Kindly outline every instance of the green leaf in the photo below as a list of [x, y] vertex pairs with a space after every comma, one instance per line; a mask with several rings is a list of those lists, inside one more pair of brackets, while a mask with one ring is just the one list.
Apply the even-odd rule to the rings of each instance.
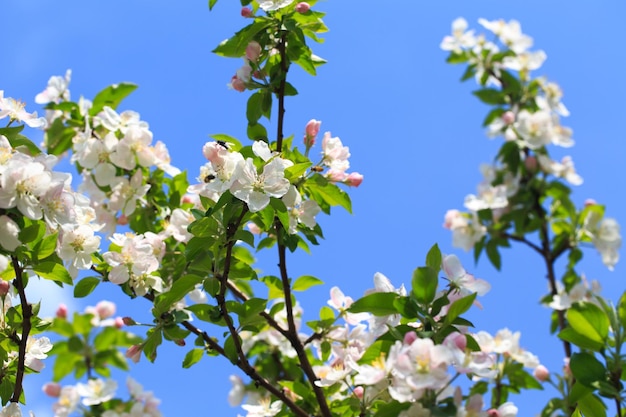
[[566, 316], [569, 324], [575, 331], [589, 339], [599, 343], [604, 344], [608, 335], [609, 325], [609, 320], [605, 313], [596, 305], [589, 303], [577, 303], [567, 310]]
[[262, 105], [264, 97], [264, 95], [261, 91], [257, 91], [249, 97], [247, 104], [246, 115], [249, 124], [254, 125], [258, 123], [258, 121], [263, 114], [263, 109]]
[[406, 410], [410, 407], [410, 403], [400, 403], [396, 401], [390, 401], [380, 402], [380, 401], [375, 403], [377, 410], [376, 414], [373, 415], [376, 417], [397, 417], [401, 412]]
[[239, 31], [232, 37], [224, 41], [213, 50], [214, 53], [220, 56], [239, 58], [245, 55], [245, 50], [250, 41], [260, 32], [264, 30], [274, 22], [268, 19], [255, 21], [255, 22], [245, 27]]
[[397, 294], [385, 292], [377, 292], [365, 296], [362, 298], [355, 301], [347, 310], [352, 313], [369, 312], [374, 315], [379, 316], [383, 316], [395, 314], [399, 314], [397, 310], [394, 306], [394, 301], [398, 296]]
[[212, 217], [205, 217], [193, 222], [189, 227], [189, 231], [195, 236], [199, 238], [204, 238], [213, 237], [219, 235], [219, 231], [220, 227], [219, 223]]
[[90, 116], [95, 116], [106, 106], [107, 106], [115, 110], [120, 103], [125, 98], [137, 88], [137, 85], [130, 83], [121, 83], [119, 84], [115, 84], [105, 88], [97, 94], [93, 100], [93, 104], [89, 112]]
[[494, 89], [486, 88], [482, 89], [471, 92], [485, 103], [491, 105], [495, 105], [506, 104], [505, 96], [500, 90]]
[[254, 236], [250, 231], [246, 230], [239, 230], [234, 234], [233, 239], [237, 241], [241, 241], [245, 243], [254, 248]]
[[21, 229], [18, 235], [19, 242], [26, 243], [34, 242], [40, 239], [44, 236], [46, 228], [44, 223], [40, 221], [36, 221]]
[[302, 176], [306, 173], [306, 170], [313, 164], [310, 162], [304, 162], [306, 163], [301, 163], [295, 164], [289, 168], [285, 169], [285, 178], [289, 180], [301, 177]]
[[268, 141], [268, 134], [266, 128], [262, 124], [258, 123], [249, 123], [247, 129], [247, 135], [249, 139], [254, 140], [259, 140]]
[[457, 300], [450, 305], [447, 315], [445, 316], [444, 323], [446, 324], [450, 324], [458, 317], [462, 314], [469, 310], [473, 303], [478, 293], [472, 293], [472, 294]]
[[189, 368], [193, 365], [199, 362], [200, 360], [204, 355], [204, 349], [196, 348], [197, 349], [193, 349], [187, 353], [184, 359], [182, 364], [183, 368]]
[[437, 244], [434, 244], [429, 251], [426, 257], [426, 265], [436, 271], [440, 271], [442, 264], [442, 255], [440, 250]]
[[143, 346], [143, 351], [146, 357], [152, 362], [156, 359], [158, 346], [162, 344], [162, 332], [161, 328], [153, 327], [148, 330], [147, 334], [147, 338]]
[[39, 276], [45, 279], [51, 280], [53, 281], [70, 285], [73, 285], [73, 280], [66, 268], [62, 265], [58, 263], [54, 262], [43, 262], [33, 266], [33, 271]]
[[[350, 213], [352, 213], [350, 197], [336, 185], [331, 183], [321, 175], [317, 174], [310, 178], [305, 184], [307, 190], [318, 203], [321, 206], [341, 206]], [[325, 212], [329, 212], [326, 209]]]
[[57, 356], [53, 366], [53, 380], [56, 382], [60, 381], [63, 378], [71, 373], [74, 369], [76, 362], [84, 360], [84, 356], [69, 352], [65, 352], [67, 353], [62, 353]]
[[607, 373], [607, 371], [603, 364], [591, 354], [586, 352], [582, 352], [578, 353], [574, 353], [570, 359], [570, 368], [576, 380], [587, 387], [592, 388], [595, 382], [605, 380]]
[[87, 277], [82, 279], [75, 285], [74, 290], [74, 298], [82, 298], [92, 293], [94, 289], [98, 286], [101, 281], [98, 277]]
[[208, 2], [209, 10], [212, 10], [215, 5], [216, 4], [218, 0], [209, 0]]
[[622, 325], [626, 325], [626, 292], [624, 292], [620, 298], [617, 309], [618, 314], [620, 321]]
[[382, 357], [386, 357], [391, 347], [396, 341], [389, 339], [391, 340], [378, 340], [371, 344], [367, 349], [363, 355], [359, 360], [358, 363], [362, 365], [370, 364], [376, 360]]
[[446, 60], [447, 63], [454, 64], [458, 64], [467, 62], [469, 58], [468, 54], [465, 52], [457, 53], [452, 51]]
[[241, 149], [242, 148], [242, 144], [235, 138], [231, 136], [224, 134], [212, 134], [208, 136], [214, 139], [214, 140], [219, 142], [223, 142], [227, 145], [229, 150], [233, 151], [237, 151]]
[[155, 300], [155, 304], [156, 316], [168, 311], [172, 305], [180, 300], [193, 289], [195, 286], [203, 281], [203, 277], [191, 274], [183, 276], [174, 282], [170, 290], [157, 296]]
[[588, 395], [579, 400], [577, 405], [577, 409], [581, 410], [585, 417], [607, 417], [606, 407], [602, 400], [595, 395]]
[[496, 241], [492, 240], [489, 240], [486, 245], [486, 251], [488, 258], [495, 268], [499, 271], [501, 268], [501, 258]]
[[62, 118], [57, 118], [48, 128], [45, 133], [44, 140], [48, 153], [58, 156], [62, 154], [72, 147], [72, 140], [76, 133], [74, 129], [64, 125]]
[[569, 327], [559, 332], [558, 337], [563, 340], [571, 343], [583, 349], [586, 349], [594, 351], [599, 351], [604, 347], [604, 343], [598, 342], [594, 340], [590, 339], [585, 336], [580, 334], [570, 327]]
[[297, 278], [293, 285], [292, 289], [295, 291], [304, 291], [313, 286], [321, 285], [325, 282], [313, 276], [305, 275]]
[[420, 267], [414, 270], [412, 281], [412, 293], [420, 304], [425, 305], [429, 305], [434, 300], [438, 284], [438, 270], [428, 266], [426, 267]]
[[40, 242], [38, 242], [34, 249], [37, 255], [38, 259], [42, 260], [55, 253], [56, 245], [57, 245], [58, 233], [54, 233], [44, 237]]

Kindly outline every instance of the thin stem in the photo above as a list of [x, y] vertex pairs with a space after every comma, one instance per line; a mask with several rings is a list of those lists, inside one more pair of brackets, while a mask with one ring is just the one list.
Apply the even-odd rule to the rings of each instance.
[[502, 237], [515, 241], [517, 241], [525, 244], [540, 254], [543, 255], [543, 251], [541, 247], [523, 237], [516, 236], [505, 232], [503, 234], [502, 232]]
[[[265, 311], [263, 311], [258, 314], [265, 319], [271, 327], [278, 331], [282, 335], [286, 338], [288, 338], [288, 332], [280, 326], [270, 314]], [[228, 288], [234, 296], [245, 302], [250, 298], [245, 294], [230, 280], [228, 280], [227, 283]]]
[[17, 403], [19, 400], [23, 390], [23, 380], [25, 372], [25, 359], [27, 343], [31, 329], [32, 307], [27, 301], [23, 279], [23, 270], [15, 256], [11, 256], [12, 263], [16, 276], [13, 283], [18, 292], [23, 316], [22, 330], [19, 342], [19, 354], [18, 358], [16, 380], [13, 394], [10, 401]]
[[319, 405], [323, 417], [331, 417], [331, 413], [326, 400], [323, 390], [314, 383], [318, 379], [312, 367], [303, 345], [298, 336], [293, 313], [293, 307], [291, 289], [291, 284], [288, 276], [286, 260], [286, 246], [280, 242], [280, 234], [285, 232], [278, 220], [275, 221], [278, 240], [279, 267], [283, 288], [288, 327], [288, 339], [293, 347], [296, 351], [302, 369], [310, 382]]
[[276, 149], [277, 153], [282, 151], [284, 116], [285, 110], [284, 104], [285, 98], [285, 91], [287, 74], [289, 69], [289, 63], [287, 62], [286, 49], [286, 40], [287, 32], [283, 32], [278, 42], [277, 46], [280, 56], [281, 78], [277, 93], [278, 105], [277, 137]]

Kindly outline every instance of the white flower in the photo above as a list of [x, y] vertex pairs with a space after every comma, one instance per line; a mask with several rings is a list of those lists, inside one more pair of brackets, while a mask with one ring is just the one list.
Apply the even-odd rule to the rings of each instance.
[[265, 11], [274, 11], [285, 7], [291, 4], [295, 0], [264, 0], [259, 2], [259, 7]]
[[58, 103], [61, 101], [69, 101], [70, 99], [69, 85], [71, 78], [71, 71], [69, 68], [66, 72], [65, 77], [55, 76], [50, 77], [46, 89], [35, 97], [35, 102], [39, 104], [45, 104], [51, 102]]
[[487, 229], [480, 222], [476, 214], [462, 213], [457, 210], [448, 210], [445, 217], [444, 227], [451, 230], [453, 234], [453, 246], [456, 247], [462, 248], [467, 251], [473, 248], [476, 243], [481, 240], [486, 233]]
[[467, 32], [468, 22], [463, 18], [456, 18], [452, 24], [452, 36], [445, 36], [440, 45], [440, 49], [447, 51], [453, 51], [456, 53], [461, 53], [463, 48], [471, 48], [475, 45], [476, 41], [473, 30]]
[[82, 403], [87, 406], [100, 404], [109, 400], [114, 397], [117, 387], [117, 383], [113, 380], [91, 379], [85, 384], [80, 383], [76, 385], [76, 389], [79, 395], [83, 397]]
[[471, 194], [466, 197], [464, 204], [466, 208], [474, 212], [486, 209], [500, 209], [508, 206], [507, 191], [507, 187], [504, 185], [493, 186], [489, 184], [482, 184], [478, 186], [479, 196]]
[[77, 407], [80, 400], [80, 396], [75, 386], [64, 386], [61, 390], [61, 392], [58, 400], [52, 407], [55, 413], [55, 417], [66, 417], [70, 415]]
[[4, 91], [0, 89], [0, 119], [1, 119], [7, 116], [12, 120], [22, 121], [30, 127], [35, 128], [45, 128], [47, 124], [45, 117], [37, 117], [37, 112], [31, 113], [26, 112], [25, 107], [25, 103], [16, 100], [12, 98], [4, 98]]
[[583, 181], [582, 177], [576, 173], [573, 162], [571, 157], [567, 156], [563, 157], [561, 163], [552, 160], [546, 155], [540, 154], [536, 156], [539, 164], [544, 171], [557, 177], [565, 178], [571, 185], [581, 185]]
[[531, 113], [525, 110], [523, 110], [518, 113], [515, 125], [518, 133], [524, 141], [524, 145], [533, 150], [540, 148], [551, 143], [552, 142], [554, 125], [552, 117], [549, 112], [541, 110], [534, 113]]
[[315, 216], [322, 210], [314, 200], [307, 200], [302, 203], [302, 197], [295, 186], [291, 185], [288, 192], [282, 197], [282, 199], [288, 209], [290, 223], [288, 233], [293, 234], [297, 232], [297, 225], [300, 223], [311, 229], [315, 227], [316, 223]]
[[242, 401], [246, 393], [245, 386], [241, 378], [235, 375], [230, 375], [229, 379], [232, 385], [232, 387], [228, 394], [228, 403], [233, 407], [238, 406]]
[[273, 417], [281, 411], [282, 407], [282, 401], [275, 401], [270, 403], [270, 399], [261, 399], [258, 405], [246, 404], [242, 405], [242, 408], [248, 411], [247, 417]]
[[541, 67], [547, 56], [544, 51], [540, 51], [528, 52], [524, 52], [512, 57], [505, 57], [502, 63], [503, 67], [516, 71], [523, 72], [527, 72], [535, 70]]
[[285, 168], [292, 165], [291, 161], [286, 160], [276, 157], [264, 166], [262, 174], [258, 174], [252, 159], [248, 158], [244, 163], [240, 164], [234, 176], [236, 180], [231, 187], [231, 191], [234, 196], [246, 202], [251, 212], [256, 212], [265, 208], [270, 203], [270, 197], [280, 198], [286, 194], [289, 189], [290, 183], [284, 176], [284, 172]]
[[42, 370], [44, 366], [43, 362], [40, 361], [48, 357], [47, 353], [51, 350], [53, 346], [50, 341], [47, 337], [42, 337], [37, 339], [33, 337], [29, 337], [27, 341], [26, 349], [25, 362], [24, 362], [26, 366], [38, 372]]
[[14, 221], [7, 215], [0, 215], [0, 246], [9, 251], [14, 251], [21, 243], [18, 238], [18, 235], [20, 231], [18, 224]]
[[20, 408], [18, 403], [14, 402], [10, 402], [9, 404], [0, 410], [0, 417], [22, 417], [21, 409]]
[[616, 220], [612, 218], [604, 218], [599, 224], [593, 239], [593, 243], [602, 256], [603, 263], [612, 271], [619, 258], [619, 253], [618, 251], [621, 246], [622, 240], [620, 232], [620, 227]]
[[521, 32], [521, 26], [519, 22], [515, 20], [511, 20], [507, 24], [504, 20], [490, 21], [482, 18], [478, 20], [481, 25], [498, 36], [502, 43], [503, 43], [516, 53], [522, 53], [532, 46], [533, 42], [532, 38], [526, 35]]
[[450, 282], [463, 296], [467, 295], [471, 293], [476, 293], [481, 296], [485, 295], [491, 288], [490, 284], [486, 281], [481, 279], [477, 279], [472, 275], [466, 272], [456, 255], [446, 255], [442, 261], [442, 268]]
[[143, 174], [141, 170], [137, 170], [130, 180], [123, 177], [117, 177], [117, 184], [112, 186], [112, 193], [109, 206], [111, 210], [121, 210], [125, 216], [129, 216], [135, 211], [138, 201], [142, 201], [150, 186], [149, 184], [143, 185]]
[[8, 268], [10, 260], [9, 257], [2, 255], [0, 255], [0, 273], [5, 271]]
[[81, 225], [74, 227], [67, 227], [63, 229], [60, 235], [60, 243], [57, 249], [59, 256], [67, 262], [68, 266], [68, 271], [73, 278], [77, 278], [78, 270], [87, 270], [91, 268], [92, 264], [91, 255], [100, 250], [100, 237], [94, 235], [94, 229], [87, 225]]
[[191, 233], [187, 231], [188, 226], [195, 220], [191, 213], [182, 209], [178, 208], [173, 210], [170, 216], [169, 222], [167, 226], [165, 231], [166, 235], [171, 236], [179, 242], [188, 242], [192, 237]]
[[41, 196], [50, 188], [52, 177], [51, 172], [41, 163], [13, 157], [9, 162], [0, 176], [0, 208], [11, 208], [17, 206], [21, 213], [27, 217], [34, 220], [40, 219], [43, 215], [41, 205], [38, 199]]

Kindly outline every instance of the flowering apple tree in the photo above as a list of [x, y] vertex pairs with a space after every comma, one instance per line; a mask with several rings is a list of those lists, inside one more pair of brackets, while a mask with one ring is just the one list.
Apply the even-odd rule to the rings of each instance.
[[[45, 393], [56, 398], [54, 416], [160, 417], [157, 398], [130, 377], [127, 381], [129, 398], [118, 396], [110, 368], [129, 369], [128, 361], [163, 361], [157, 354], [162, 343], [174, 343], [188, 350], [182, 367], [202, 366], [209, 360], [228, 360], [244, 377], [233, 375], [229, 402], [250, 416], [517, 416], [513, 394], [551, 384], [557, 393], [541, 412], [543, 416], [606, 416], [610, 407], [623, 416], [622, 349], [626, 335], [626, 296], [614, 304], [600, 296], [597, 284], [589, 284], [576, 269], [586, 245], [592, 244], [610, 269], [617, 263], [621, 237], [616, 221], [604, 215], [604, 206], [592, 201], [577, 209], [570, 199], [571, 187], [582, 183], [570, 157], [557, 162], [550, 158], [550, 146], [573, 146], [572, 131], [559, 123], [568, 114], [558, 85], [530, 75], [546, 59], [543, 51], [530, 51], [532, 41], [515, 21], [478, 22], [496, 37], [494, 43], [468, 29], [465, 20], [459, 18], [441, 44], [451, 63], [468, 65], [462, 79], [475, 78], [480, 87], [473, 94], [492, 107], [484, 122], [490, 136], [505, 137], [494, 163], [481, 167], [485, 179], [465, 201], [466, 212], [450, 209], [443, 225], [452, 231], [454, 245], [474, 252], [477, 261], [484, 252], [497, 269], [502, 264], [499, 248], [518, 243], [531, 247], [545, 262], [549, 291], [543, 301], [552, 309], [552, 331], [560, 338], [566, 363], [562, 375], [547, 370], [537, 356], [522, 348], [519, 332], [502, 329], [493, 335], [478, 329], [463, 316], [491, 289], [489, 283], [468, 273], [454, 254], [444, 255], [434, 244], [410, 279], [410, 286], [396, 286], [380, 272], [374, 275], [373, 288], [356, 301], [335, 285], [315, 320], [302, 323], [303, 307], [295, 295], [324, 282], [311, 274], [293, 278], [288, 271], [288, 254], [317, 245], [323, 234], [318, 215], [339, 208], [352, 211], [347, 188], [360, 186], [363, 176], [351, 169], [349, 148], [329, 132], [320, 135], [321, 122], [313, 119], [305, 125], [302, 142], [284, 133], [285, 99], [299, 94], [287, 77], [294, 64], [313, 76], [324, 61], [309, 48], [327, 29], [314, 2], [242, 0], [241, 14], [249, 24], [214, 49], [215, 54], [244, 60], [227, 85], [246, 94], [247, 143], [226, 134], [215, 135], [201, 150], [207, 161], [192, 179], [172, 164], [165, 144], [153, 141], [153, 132], [137, 112], [117, 110], [136, 86], [125, 82], [105, 88], [92, 99], [70, 100], [71, 72], [53, 77], [34, 101], [45, 105], [45, 118], [27, 111], [24, 103], [0, 95], [0, 117], [9, 122], [0, 131], [0, 292], [4, 309], [0, 325], [0, 354], [3, 360], [0, 382], [1, 416], [21, 416], [20, 403], [27, 403], [22, 381], [27, 374], [41, 371], [47, 356], [54, 355], [53, 380], [44, 387]], [[76, 313], [60, 305], [55, 318], [40, 318], [39, 305], [29, 302], [28, 289], [43, 278], [69, 288], [77, 299], [89, 295], [101, 285], [114, 285], [135, 302], [150, 305], [152, 317], [148, 324], [115, 315], [115, 304], [105, 301]], [[255, 268], [255, 254], [278, 258], [279, 276], [260, 274]], [[70, 174], [53, 170], [59, 158], [68, 155], [82, 181], [74, 191]], [[43, 150], [24, 135], [26, 126], [45, 130]], [[557, 274], [555, 261], [567, 257], [565, 272]]]

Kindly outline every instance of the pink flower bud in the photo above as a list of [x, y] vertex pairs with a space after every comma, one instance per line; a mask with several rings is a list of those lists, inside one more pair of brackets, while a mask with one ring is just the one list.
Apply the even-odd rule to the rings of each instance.
[[493, 409], [491, 409], [487, 411], [487, 415], [490, 417], [501, 417], [501, 415], [497, 409], [491, 408]]
[[513, 124], [511, 123], [515, 122], [515, 114], [511, 111], [506, 111], [506, 112], [502, 114], [501, 118], [504, 123], [508, 125]]
[[563, 373], [564, 377], [569, 378], [571, 378], [573, 375], [570, 368], [569, 361], [570, 358], [565, 358], [564, 361]]
[[596, 200], [589, 198], [584, 201], [584, 206], [586, 207], [598, 204]]
[[130, 222], [129, 221], [128, 217], [122, 214], [122, 216], [121, 214], [117, 220], [117, 223], [120, 225], [126, 225]]
[[362, 399], [364, 394], [364, 388], [361, 386], [356, 386], [353, 391], [356, 397], [360, 399]]
[[7, 295], [10, 289], [10, 283], [7, 281], [0, 279], [0, 296], [3, 297]]
[[124, 325], [131, 326], [133, 326], [137, 324], [138, 323], [131, 318], [129, 317], [123, 317], [122, 320]]
[[357, 187], [362, 183], [363, 179], [363, 175], [360, 174], [356, 172], [353, 172], [348, 175], [344, 181], [345, 184], [349, 186]]
[[412, 331], [411, 332], [407, 332], [404, 337], [404, 344], [409, 345], [411, 345], [414, 341], [418, 339], [416, 332]]
[[134, 362], [134, 363], [138, 363], [140, 359], [142, 350], [142, 345], [138, 344], [130, 346], [125, 354], [126, 358], [128, 358]]
[[533, 374], [536, 379], [542, 382], [544, 382], [548, 381], [550, 377], [548, 369], [544, 366], [543, 365], [539, 365], [534, 369]]
[[241, 16], [245, 18], [249, 18], [253, 16], [252, 10], [251, 9], [247, 7], [243, 7], [241, 10]]
[[62, 319], [66, 319], [67, 317], [68, 309], [66, 305], [61, 303], [58, 307], [56, 313], [56, 317]]
[[97, 314], [101, 320], [111, 317], [115, 314], [116, 308], [115, 303], [108, 301], [105, 300], [98, 302], [95, 308]]
[[305, 130], [304, 143], [307, 149], [311, 148], [315, 143], [316, 137], [320, 131], [321, 122], [314, 119], [311, 119], [306, 125]]
[[255, 41], [251, 41], [247, 46], [245, 51], [245, 55], [248, 60], [253, 62], [257, 61], [262, 51], [262, 47], [259, 43]]
[[123, 318], [121, 317], [116, 317], [114, 321], [114, 324], [116, 328], [121, 329], [124, 325], [125, 324]]
[[59, 397], [61, 392], [61, 385], [57, 383], [51, 382], [50, 382], [43, 385], [42, 389], [45, 394], [51, 397]]
[[186, 343], [184, 339], [177, 339], [179, 340], [175, 340], [175, 344], [179, 346], [181, 346], [181, 347], [186, 345]]
[[247, 224], [247, 226], [250, 232], [255, 235], [260, 235], [262, 232], [261, 228], [257, 225], [254, 223], [251, 222]]
[[457, 332], [454, 332], [447, 336], [443, 343], [447, 345], [449, 343], [453, 345], [462, 351], [466, 351], [465, 350], [467, 346], [467, 341], [466, 336], [462, 334]]
[[235, 90], [239, 92], [243, 92], [246, 90], [246, 86], [244, 81], [240, 79], [235, 75], [231, 78], [231, 81], [230, 86]]
[[297, 4], [295, 8], [296, 12], [301, 13], [301, 14], [304, 13], [308, 12], [310, 9], [310, 5], [306, 2], [301, 2]]
[[526, 158], [524, 162], [526, 167], [528, 171], [533, 172], [537, 169], [538, 163], [538, 162], [536, 157], [531, 155]]

